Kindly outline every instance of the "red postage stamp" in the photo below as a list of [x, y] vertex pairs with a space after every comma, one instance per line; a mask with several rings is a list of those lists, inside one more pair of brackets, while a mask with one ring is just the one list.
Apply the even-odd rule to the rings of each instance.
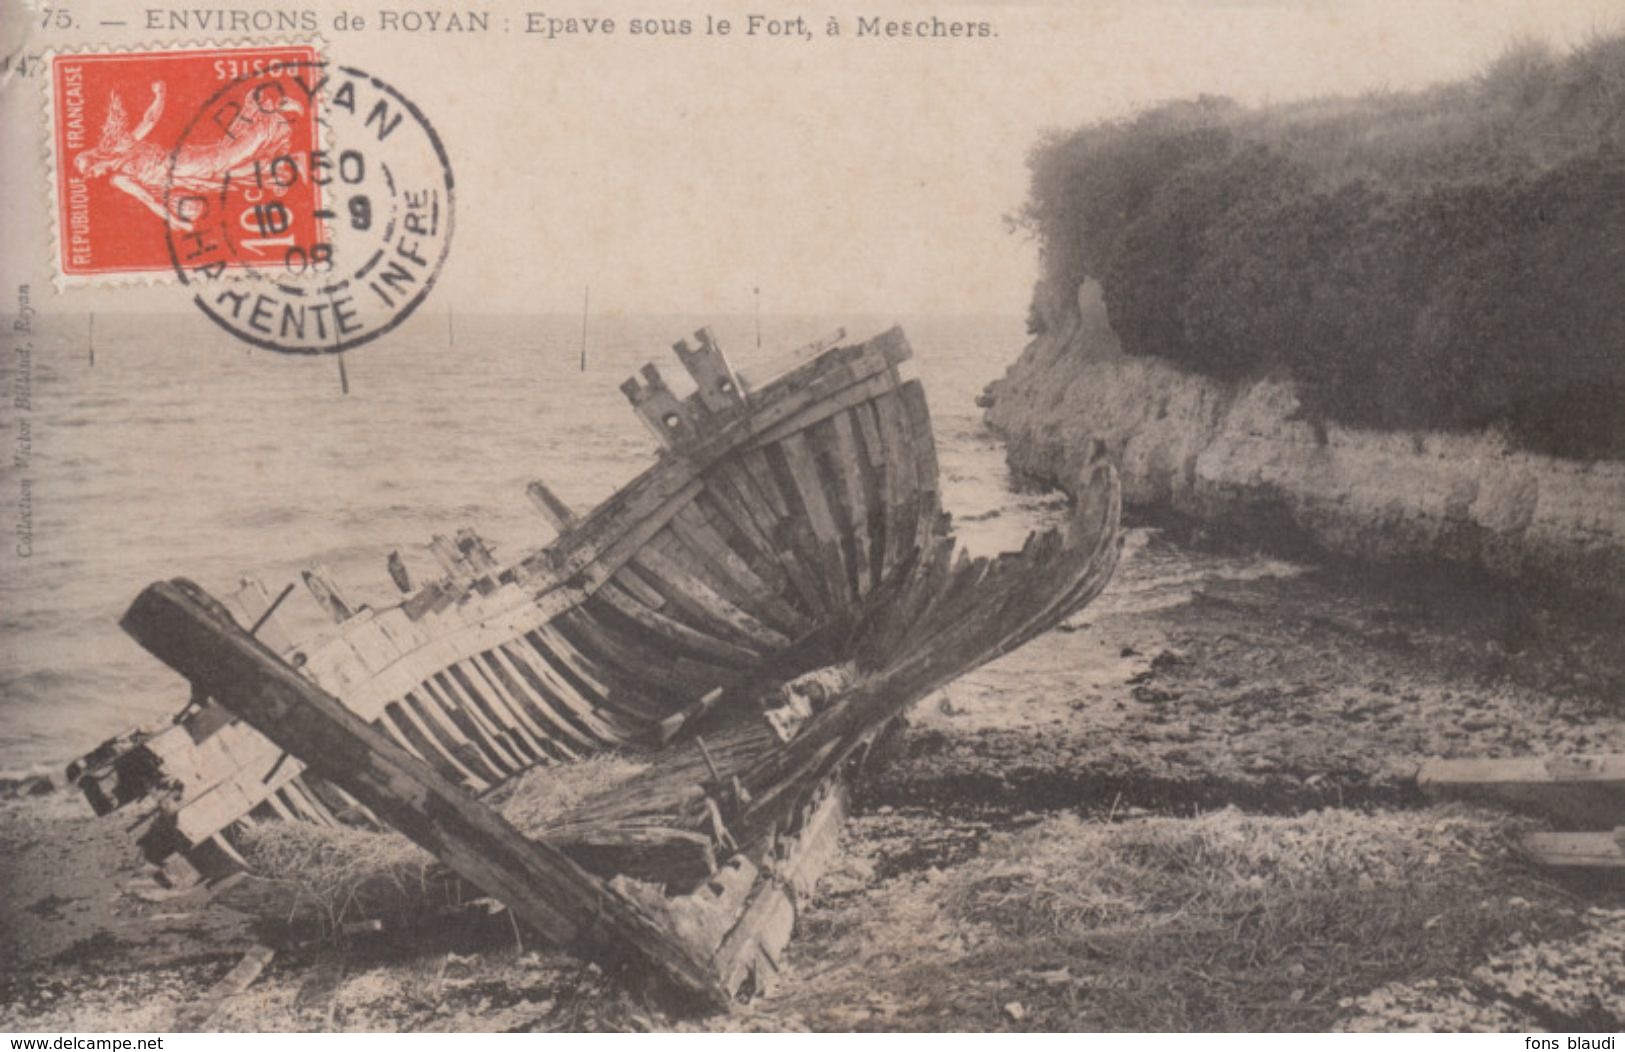
[[242, 225], [234, 267], [281, 267], [286, 244], [309, 245], [321, 241], [319, 186], [310, 178], [288, 178], [283, 170], [305, 174], [320, 138], [316, 100], [303, 76], [319, 59], [313, 45], [291, 45], [113, 53], [60, 54], [52, 56], [50, 98], [59, 275], [65, 279], [173, 274], [173, 234], [192, 230], [199, 204], [205, 201]]

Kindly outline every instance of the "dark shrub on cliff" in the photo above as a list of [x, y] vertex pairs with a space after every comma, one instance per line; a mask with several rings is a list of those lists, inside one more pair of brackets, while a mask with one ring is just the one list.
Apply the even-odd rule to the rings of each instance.
[[1251, 111], [1213, 97], [1159, 107], [1128, 122], [1096, 125], [1041, 142], [1031, 158], [1032, 188], [1024, 218], [1040, 235], [1047, 283], [1059, 290], [1098, 279], [1113, 326], [1128, 353], [1156, 355], [1222, 377], [1285, 375], [1300, 381], [1309, 410], [1348, 424], [1385, 428], [1503, 428], [1525, 448], [1577, 457], [1625, 457], [1625, 62], [1625, 36], [1598, 39], [1562, 58], [1534, 44], [1513, 47], [1474, 81], [1413, 94], [1325, 100]]

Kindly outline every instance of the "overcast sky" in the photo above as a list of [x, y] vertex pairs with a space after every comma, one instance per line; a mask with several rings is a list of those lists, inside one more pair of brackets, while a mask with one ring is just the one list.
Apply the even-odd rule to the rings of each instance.
[[[891, 1], [864, 10], [873, 15], [990, 21], [998, 37], [972, 41], [829, 40], [822, 37], [830, 9], [797, 4], [817, 36], [813, 41], [542, 41], [514, 30], [475, 38], [364, 34], [330, 35], [329, 55], [392, 81], [434, 121], [453, 156], [458, 180], [458, 228], [448, 268], [425, 311], [575, 312], [587, 282], [598, 310], [700, 313], [747, 311], [758, 286], [764, 311], [796, 313], [1020, 313], [1035, 273], [1034, 246], [1003, 223], [1025, 195], [1025, 153], [1042, 130], [1127, 114], [1159, 100], [1208, 92], [1253, 104], [1322, 94], [1407, 89], [1468, 75], [1513, 39], [1533, 35], [1563, 46], [1621, 25], [1620, 0], [1333, 3], [1178, 2], [1039, 6], [946, 4], [925, 8]], [[5, 279], [48, 287], [40, 155], [15, 149], [39, 125], [40, 82], [12, 80], [5, 85]], [[35, 296], [46, 310], [188, 309], [179, 289], [127, 289]], [[704, 9], [744, 14], [781, 5], [648, 4], [651, 13], [698, 18]], [[551, 14], [592, 13], [591, 4], [531, 4]]]

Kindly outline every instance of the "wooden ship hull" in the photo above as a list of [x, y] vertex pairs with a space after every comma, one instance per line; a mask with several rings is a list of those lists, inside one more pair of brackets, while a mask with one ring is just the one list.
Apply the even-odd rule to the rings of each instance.
[[[918, 699], [1063, 620], [1100, 593], [1117, 562], [1119, 500], [1116, 475], [1102, 457], [1086, 468], [1066, 529], [1032, 536], [1022, 550], [984, 560], [959, 552], [940, 504], [935, 447], [922, 385], [899, 372], [911, 349], [896, 328], [861, 344], [804, 348], [788, 372], [757, 386], [739, 377], [705, 329], [674, 348], [697, 390], [679, 400], [652, 364], [622, 389], [662, 447], [658, 461], [599, 506], [578, 517], [539, 482], [529, 495], [557, 532], [554, 542], [503, 569], [471, 532], [432, 544], [446, 575], [413, 590], [397, 558], [388, 567], [407, 597], [384, 611], [350, 605], [322, 571], [307, 572], [305, 584], [336, 621], [322, 637], [296, 646], [282, 637], [268, 592], [254, 584], [220, 603], [187, 581], [159, 582], [139, 596], [122, 623], [136, 640], [192, 682], [192, 701], [170, 727], [111, 741], [69, 769], [99, 813], [139, 800], [157, 804], [141, 849], [173, 882], [218, 881], [243, 867], [233, 840], [242, 823], [269, 818], [393, 825], [545, 935], [611, 959], [634, 959], [711, 1006], [770, 981], [801, 895], [833, 848], [845, 800], [844, 778], [890, 722]], [[639, 754], [650, 766], [629, 781], [582, 801], [534, 840], [521, 837], [479, 799], [534, 765], [565, 763], [606, 750]]]

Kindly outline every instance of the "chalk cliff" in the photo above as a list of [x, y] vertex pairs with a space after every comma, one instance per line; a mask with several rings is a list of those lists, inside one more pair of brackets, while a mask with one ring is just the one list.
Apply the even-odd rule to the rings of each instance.
[[1292, 384], [1273, 380], [1228, 382], [1187, 372], [1156, 358], [1125, 355], [1111, 330], [1096, 287], [1086, 282], [1073, 302], [1039, 299], [1035, 309], [1046, 326], [1004, 376], [989, 387], [988, 423], [1006, 439], [1011, 468], [1042, 481], [1061, 482], [1086, 463], [1093, 441], [1103, 441], [1120, 468], [1126, 504], [1258, 532], [1290, 532], [1332, 552], [1374, 561], [1443, 560], [1534, 586], [1552, 583], [1625, 600], [1625, 462], [1580, 462], [1515, 451], [1495, 433], [1377, 432], [1306, 419]]

